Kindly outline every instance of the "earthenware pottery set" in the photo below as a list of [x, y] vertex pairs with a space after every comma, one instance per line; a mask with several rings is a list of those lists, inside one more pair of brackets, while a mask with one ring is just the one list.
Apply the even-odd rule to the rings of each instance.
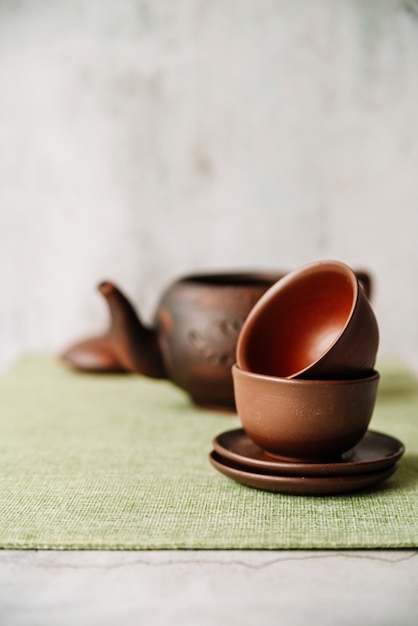
[[214, 439], [209, 461], [222, 474], [246, 486], [276, 492], [304, 495], [336, 495], [373, 487], [393, 474], [404, 451], [403, 443], [385, 434], [368, 429], [375, 406], [380, 376], [374, 368], [379, 340], [378, 324], [370, 303], [355, 274], [347, 265], [336, 261], [324, 261], [308, 265], [286, 275], [267, 290], [250, 311], [239, 334], [236, 351], [236, 362], [232, 368], [236, 408], [243, 428], [222, 433]]
[[105, 280], [97, 287], [109, 308], [110, 322], [107, 332], [73, 343], [60, 357], [69, 366], [79, 371], [108, 374], [130, 372], [154, 378], [167, 379], [185, 391], [196, 406], [238, 413], [243, 428], [225, 432], [215, 438], [209, 459], [214, 467], [229, 478], [250, 487], [277, 492], [308, 495], [338, 494], [371, 487], [392, 475], [404, 450], [403, 444], [387, 435], [368, 430], [377, 394], [379, 374], [374, 368], [378, 344], [378, 327], [370, 302], [372, 280], [365, 270], [354, 271], [338, 261], [321, 261], [293, 271], [209, 273], [185, 276], [174, 282], [163, 292], [151, 326], [144, 325], [130, 301], [114, 283]]
[[[75, 342], [63, 351], [61, 358], [69, 367], [82, 372], [108, 374], [130, 372], [151, 377], [168, 379], [188, 393], [195, 405], [234, 410], [235, 406], [231, 367], [236, 361], [236, 344], [240, 330], [249, 312], [265, 291], [288, 273], [283, 271], [255, 272], [242, 272], [204, 273], [184, 276], [168, 286], [161, 296], [151, 327], [146, 326], [130, 301], [117, 285], [109, 281], [99, 283], [98, 289], [108, 307], [110, 320], [109, 327], [104, 333]], [[372, 290], [372, 279], [367, 271], [357, 269], [356, 274], [369, 298]]]

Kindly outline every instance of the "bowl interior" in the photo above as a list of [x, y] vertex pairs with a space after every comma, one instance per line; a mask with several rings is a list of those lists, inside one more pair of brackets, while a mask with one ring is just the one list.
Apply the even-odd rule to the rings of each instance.
[[358, 284], [354, 273], [343, 267], [326, 266], [317, 271], [308, 271], [286, 277], [270, 289], [255, 306], [248, 317], [241, 332], [237, 349], [237, 359], [241, 368], [274, 376], [287, 377], [299, 374], [311, 366], [325, 354], [343, 332], [349, 321], [356, 304], [358, 293]]

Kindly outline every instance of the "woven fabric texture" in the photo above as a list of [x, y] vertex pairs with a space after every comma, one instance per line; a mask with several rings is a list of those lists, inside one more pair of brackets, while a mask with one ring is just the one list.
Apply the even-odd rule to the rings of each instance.
[[21, 359], [0, 378], [0, 548], [45, 549], [248, 549], [405, 548], [418, 547], [418, 389], [416, 379], [405, 370], [392, 364], [382, 364], [378, 398], [371, 428], [401, 439], [407, 448], [396, 474], [374, 489], [349, 495], [314, 497], [276, 494], [245, 487], [220, 474], [208, 462], [212, 438], [223, 431], [241, 426], [236, 415], [206, 411], [193, 406], [186, 395], [170, 383], [131, 375], [90, 375], [73, 373], [50, 356], [28, 355]]

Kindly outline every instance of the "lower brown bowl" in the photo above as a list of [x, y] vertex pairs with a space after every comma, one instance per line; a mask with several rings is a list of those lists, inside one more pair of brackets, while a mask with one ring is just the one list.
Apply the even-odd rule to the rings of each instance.
[[357, 444], [367, 432], [374, 409], [380, 376], [376, 370], [362, 378], [343, 380], [316, 380], [290, 379], [268, 376], [246, 371], [234, 365], [232, 370], [237, 411], [244, 429], [248, 436], [267, 453], [276, 457], [301, 461], [320, 462], [337, 458]]

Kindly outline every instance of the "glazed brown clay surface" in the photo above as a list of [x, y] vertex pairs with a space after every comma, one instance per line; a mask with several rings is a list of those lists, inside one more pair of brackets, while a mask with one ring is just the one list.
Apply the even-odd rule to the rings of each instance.
[[357, 445], [334, 462], [316, 463], [309, 463], [285, 461], [274, 459], [252, 441], [243, 429], [235, 429], [219, 434], [213, 441], [213, 448], [221, 457], [234, 463], [253, 470], [275, 474], [297, 476], [334, 476], [364, 473], [383, 470], [398, 461], [404, 453], [405, 449], [403, 444], [397, 439], [379, 432], [369, 430]]
[[111, 342], [107, 336], [98, 336], [79, 341], [67, 348], [61, 355], [61, 359], [72, 368], [76, 370], [92, 373], [122, 373], [126, 371], [118, 359], [115, 353]]
[[235, 409], [231, 367], [235, 360], [236, 343], [242, 326], [249, 312], [265, 291], [281, 277], [281, 273], [222, 273], [187, 276], [173, 283], [162, 295], [156, 311], [154, 322], [150, 327], [145, 326], [129, 300], [116, 285], [108, 281], [100, 284], [99, 290], [105, 298], [109, 307], [111, 318], [109, 337], [118, 360], [128, 371], [156, 378], [167, 378], [189, 394], [196, 404], [212, 408]]
[[372, 488], [390, 477], [397, 469], [397, 463], [383, 470], [374, 472], [367, 472], [363, 474], [319, 477], [311, 476], [307, 477], [301, 476], [288, 476], [260, 473], [256, 470], [252, 470], [235, 465], [231, 462], [220, 457], [216, 452], [212, 451], [208, 457], [214, 468], [224, 475], [243, 485], [257, 489], [279, 493], [310, 496], [331, 495], [338, 495]]
[[274, 285], [261, 297], [248, 316], [241, 331], [237, 345], [237, 363], [243, 369], [254, 372], [283, 377], [321, 379], [362, 377], [374, 368], [379, 340], [378, 325], [369, 301], [353, 270], [343, 263], [336, 261], [322, 261], [305, 266], [286, 275]]
[[[100, 336], [90, 337], [75, 343], [66, 348], [60, 356], [65, 363], [74, 369], [84, 372], [99, 373], [121, 373], [127, 371], [127, 367], [120, 363], [114, 351], [114, 343], [108, 332]], [[232, 283], [254, 279], [261, 282], [266, 281], [266, 289], [288, 272], [270, 273], [264, 273], [249, 272], [240, 274], [235, 272], [227, 274], [203, 274], [195, 276], [193, 280], [209, 281], [213, 279], [214, 283], [221, 278], [225, 279], [229, 276]], [[369, 272], [362, 269], [355, 272], [366, 294], [370, 298], [372, 290], [373, 281]], [[142, 367], [146, 370], [149, 369], [149, 363], [144, 363]], [[230, 362], [236, 360], [234, 355]], [[205, 343], [201, 342], [202, 348]]]
[[373, 280], [371, 274], [367, 270], [357, 269], [355, 271], [356, 276], [368, 299], [371, 300], [373, 295]]
[[268, 453], [289, 459], [312, 461], [335, 459], [356, 445], [366, 434], [374, 409], [380, 375], [376, 372], [363, 379], [324, 381], [280, 378], [260, 375], [244, 371], [235, 364], [232, 368], [237, 411], [243, 427], [248, 436], [260, 447]]

